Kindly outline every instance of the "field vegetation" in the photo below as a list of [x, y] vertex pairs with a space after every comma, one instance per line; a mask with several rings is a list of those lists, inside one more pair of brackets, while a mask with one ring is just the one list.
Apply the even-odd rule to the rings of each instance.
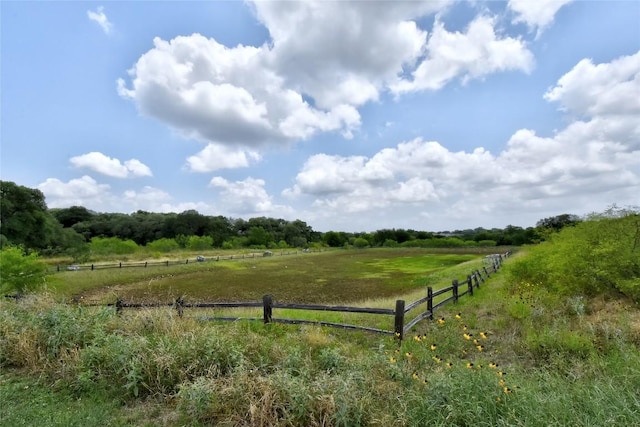
[[[103, 425], [332, 426], [633, 426], [640, 420], [640, 315], [638, 304], [640, 218], [635, 211], [615, 210], [551, 233], [543, 244], [521, 249], [472, 295], [439, 310], [434, 321], [421, 322], [400, 342], [395, 337], [317, 327], [255, 322], [206, 322], [190, 315], [181, 318], [171, 309], [126, 310], [119, 316], [112, 307], [84, 307], [60, 302], [79, 291], [92, 299], [131, 290], [130, 298], [148, 298], [147, 291], [159, 292], [161, 298], [186, 293], [174, 287], [201, 272], [207, 277], [238, 276], [236, 292], [248, 296], [254, 284], [249, 277], [269, 279], [270, 292], [288, 286], [325, 294], [324, 298], [343, 291], [355, 303], [392, 308], [397, 297], [411, 301], [424, 295], [426, 284], [437, 289], [481, 266], [482, 256], [440, 258], [414, 253], [407, 249], [339, 251], [340, 261], [325, 253], [211, 265], [177, 266], [174, 274], [185, 280], [158, 280], [159, 288], [141, 286], [146, 277], [134, 275], [143, 269], [113, 270], [101, 278], [102, 271], [69, 272], [47, 277], [49, 290], [27, 293], [23, 299], [0, 301], [0, 399], [3, 403], [0, 425], [95, 425], [97, 419]], [[337, 287], [322, 291], [321, 282], [311, 278], [325, 278], [327, 283], [344, 278]], [[204, 280], [186, 291], [191, 296], [212, 282]], [[363, 296], [349, 289], [361, 286], [369, 290]], [[91, 286], [81, 287], [82, 277], [94, 279]], [[298, 263], [298, 274], [289, 276], [288, 270]], [[316, 312], [314, 318], [334, 315]]]

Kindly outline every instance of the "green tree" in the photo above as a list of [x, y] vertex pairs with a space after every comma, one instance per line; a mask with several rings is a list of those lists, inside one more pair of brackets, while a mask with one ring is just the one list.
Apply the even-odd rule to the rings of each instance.
[[254, 227], [249, 228], [248, 238], [248, 242], [249, 246], [256, 247], [266, 247], [272, 240], [272, 239], [269, 233], [261, 227]]
[[20, 247], [5, 247], [0, 252], [0, 292], [5, 293], [17, 292], [19, 294], [35, 290], [44, 284], [47, 268], [45, 264], [39, 261], [37, 253], [33, 252], [28, 254]]
[[13, 245], [22, 245], [27, 248], [34, 249], [41, 249], [46, 247], [51, 237], [48, 233], [47, 220], [49, 216], [43, 193], [36, 189], [27, 188], [8, 181], [0, 181], [0, 234], [4, 235]]
[[365, 248], [369, 246], [369, 241], [366, 239], [362, 237], [357, 237], [353, 242], [353, 246], [360, 249]]
[[324, 233], [323, 239], [328, 246], [333, 247], [342, 247], [347, 241], [346, 234], [342, 233], [331, 231]]
[[540, 220], [536, 223], [536, 227], [541, 228], [550, 229], [556, 232], [567, 226], [571, 226], [575, 225], [581, 221], [577, 215], [569, 214], [563, 214], [555, 216], [546, 218]]
[[84, 207], [80, 206], [72, 206], [68, 208], [51, 209], [50, 212], [58, 221], [64, 228], [68, 228], [80, 222], [89, 221], [94, 215], [93, 213]]

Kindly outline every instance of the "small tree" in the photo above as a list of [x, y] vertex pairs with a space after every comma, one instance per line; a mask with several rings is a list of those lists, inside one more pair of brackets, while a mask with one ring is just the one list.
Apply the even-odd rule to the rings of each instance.
[[19, 294], [34, 290], [43, 284], [47, 269], [46, 265], [38, 260], [37, 252], [26, 254], [21, 247], [6, 247], [0, 251], [0, 291], [3, 293], [17, 292]]
[[364, 238], [360, 237], [359, 237], [354, 240], [353, 244], [355, 247], [360, 249], [365, 248], [369, 246], [369, 241]]

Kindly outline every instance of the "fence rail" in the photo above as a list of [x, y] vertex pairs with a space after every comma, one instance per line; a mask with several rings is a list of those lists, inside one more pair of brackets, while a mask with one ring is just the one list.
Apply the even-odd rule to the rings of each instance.
[[52, 268], [57, 272], [66, 271], [89, 270], [93, 271], [97, 270], [110, 269], [135, 268], [144, 268], [156, 266], [171, 266], [210, 261], [237, 260], [258, 258], [276, 256], [281, 256], [296, 255], [301, 253], [318, 252], [322, 252], [322, 249], [303, 249], [305, 250], [273, 251], [252, 252], [245, 254], [219, 255], [207, 257], [200, 256], [195, 258], [189, 258], [181, 260], [148, 261], [140, 262], [120, 262], [108, 264], [77, 264], [65, 265], [59, 264]]
[[[203, 316], [199, 319], [217, 321], [236, 321], [240, 320], [261, 321], [265, 323], [307, 324], [393, 335], [402, 340], [407, 332], [421, 321], [427, 319], [433, 320], [435, 310], [451, 302], [457, 302], [460, 297], [466, 294], [473, 295], [474, 289], [478, 288], [494, 273], [500, 269], [505, 258], [509, 257], [510, 251], [503, 254], [496, 254], [485, 257], [489, 265], [471, 272], [463, 281], [453, 280], [450, 286], [434, 291], [431, 287], [427, 287], [427, 295], [406, 305], [404, 300], [397, 300], [395, 309], [346, 306], [288, 303], [275, 303], [271, 295], [264, 295], [262, 302], [187, 302], [181, 297], [170, 303], [127, 303], [118, 298], [115, 303], [103, 304], [82, 303], [78, 300], [73, 300], [80, 306], [109, 306], [114, 307], [119, 315], [124, 309], [170, 307], [176, 309], [181, 318], [185, 309], [218, 308], [263, 308], [263, 317]], [[279, 310], [283, 309], [307, 311], [326, 311], [346, 313], [363, 313], [368, 314], [394, 316], [394, 330], [389, 330], [376, 328], [364, 325], [355, 325], [316, 320], [295, 319], [274, 317], [273, 313], [274, 309]], [[405, 315], [426, 304], [425, 308], [408, 321]], [[19, 298], [7, 294], [6, 297]]]

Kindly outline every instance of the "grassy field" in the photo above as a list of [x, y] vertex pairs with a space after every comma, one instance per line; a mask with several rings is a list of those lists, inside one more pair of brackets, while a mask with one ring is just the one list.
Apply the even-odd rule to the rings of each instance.
[[50, 289], [61, 296], [83, 295], [87, 300], [115, 300], [116, 295], [129, 302], [172, 301], [180, 295], [191, 301], [248, 301], [261, 300], [263, 295], [270, 294], [280, 302], [317, 303], [351, 303], [369, 299], [398, 295], [417, 288], [423, 288], [440, 271], [467, 261], [481, 259], [482, 253], [435, 253], [421, 249], [371, 249], [367, 250], [330, 251], [319, 253], [300, 253], [296, 255], [252, 258], [154, 267], [95, 270], [65, 271], [49, 277]]
[[[444, 320], [420, 323], [401, 344], [391, 337], [325, 328], [244, 322], [222, 323], [199, 322], [192, 318], [179, 318], [170, 310], [132, 310], [124, 316], [116, 316], [112, 309], [80, 309], [55, 302], [60, 297], [43, 295], [17, 302], [0, 301], [0, 401], [12, 403], [0, 412], [0, 425], [95, 425], [98, 419], [102, 425], [291, 426], [638, 426], [640, 417], [640, 310], [631, 301], [612, 295], [589, 298], [554, 295], [529, 283], [511, 283], [508, 263], [473, 295], [461, 298], [459, 304], [446, 306], [436, 315]], [[423, 278], [418, 287], [399, 288], [400, 295], [409, 301], [424, 294], [424, 282], [438, 287], [456, 277], [462, 278], [479, 260], [471, 260], [439, 270]], [[373, 256], [367, 261], [375, 275], [395, 274], [394, 262], [379, 264]], [[391, 307], [397, 295], [360, 301], [369, 306]], [[399, 264], [422, 266], [410, 253], [401, 253]]]

